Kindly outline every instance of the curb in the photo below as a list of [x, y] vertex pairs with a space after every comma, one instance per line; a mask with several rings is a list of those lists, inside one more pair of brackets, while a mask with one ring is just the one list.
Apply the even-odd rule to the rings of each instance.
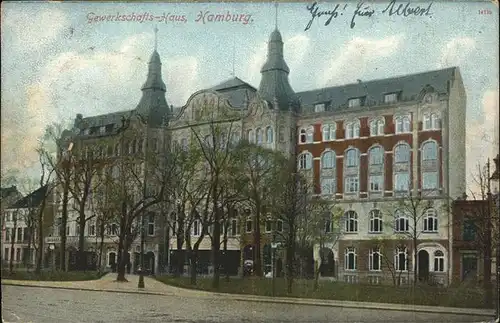
[[[300, 305], [313, 306], [346, 308], [376, 310], [399, 311], [407, 311], [423, 313], [445, 314], [456, 315], [479, 316], [493, 318], [495, 315], [493, 310], [484, 309], [452, 308], [435, 308], [430, 307], [420, 308], [421, 305], [395, 304], [375, 303], [349, 303], [341, 301], [316, 300], [312, 300], [285, 298], [257, 298], [252, 295], [247, 295], [223, 293], [212, 293], [204, 291], [205, 295], [186, 295], [189, 296], [195, 296], [199, 298], [210, 298], [211, 294], [218, 297], [239, 301], [261, 303], [271, 303], [293, 305]], [[52, 289], [87, 291], [100, 292], [149, 295], [160, 296], [179, 296], [173, 293], [167, 293], [143, 291], [130, 291], [111, 289], [80, 288], [76, 287], [52, 286], [33, 285], [27, 284], [6, 282], [2, 282], [2, 285], [16, 286], [21, 287], [28, 287]], [[196, 290], [174, 286], [174, 287], [188, 292], [192, 292], [196, 293]]]

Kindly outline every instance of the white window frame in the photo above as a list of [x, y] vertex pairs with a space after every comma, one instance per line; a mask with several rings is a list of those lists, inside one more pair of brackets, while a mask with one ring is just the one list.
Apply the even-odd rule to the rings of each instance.
[[431, 172], [422, 172], [422, 189], [425, 190], [435, 190], [439, 188], [439, 173], [438, 171], [435, 171]]
[[[396, 210], [394, 216], [394, 232], [399, 233], [405, 233], [409, 232], [410, 228], [410, 220], [407, 214], [404, 212], [400, 210]], [[403, 225], [403, 228], [401, 228], [401, 225]]]
[[433, 209], [429, 209], [425, 211], [425, 213], [423, 221], [423, 232], [428, 233], [438, 233], [439, 227], [438, 228], [439, 222], [439, 220], [436, 211]]
[[411, 126], [410, 117], [408, 116], [398, 116], [394, 118], [394, 119], [396, 127], [395, 128], [395, 133], [398, 134], [408, 133], [411, 132]]
[[[149, 214], [148, 217], [148, 236], [155, 236], [155, 215], [153, 214]], [[152, 222], [151, 220], [151, 216], [153, 220]], [[152, 229], [152, 234], [151, 231], [151, 227]]]
[[[347, 271], [356, 271], [357, 269], [357, 257], [356, 248], [352, 247], [348, 247], [345, 251], [345, 260], [344, 269]], [[349, 265], [351, 265], [349, 261], [350, 257], [350, 255], [352, 255], [353, 261], [352, 266]]]
[[[382, 270], [382, 264], [381, 260], [382, 256], [379, 248], [371, 248], [369, 251], [369, 271], [374, 272], [381, 272]], [[378, 257], [377, 260], [378, 266], [374, 266], [375, 262], [375, 255], [379, 256]], [[374, 267], [378, 267], [378, 269], [374, 269]]]
[[[405, 143], [398, 143], [394, 148], [394, 162], [397, 163], [409, 163], [411, 159], [411, 149], [409, 145]], [[403, 161], [402, 157], [406, 157]]]
[[382, 165], [384, 162], [384, 156], [385, 152], [382, 146], [377, 145], [370, 148], [368, 152], [369, 158], [369, 164], [370, 166], [375, 165]]
[[350, 233], [357, 233], [359, 229], [358, 216], [356, 212], [352, 210], [350, 210], [345, 213], [345, 232]]
[[299, 160], [298, 165], [299, 170], [310, 170], [312, 167], [313, 158], [311, 153], [305, 152], [299, 155]]
[[440, 250], [436, 250], [433, 254], [433, 260], [434, 258], [433, 267], [433, 272], [445, 272], [445, 256], [444, 252]]
[[267, 233], [271, 233], [272, 231], [272, 219], [268, 218], [267, 218], [265, 222], [265, 232]]
[[[246, 221], [245, 222], [245, 232], [247, 233], [249, 233], [253, 232], [253, 225], [254, 227], [253, 221], [251, 217], [247, 217]], [[252, 223], [250, 225], [250, 231], [248, 228], [248, 223]]]
[[423, 161], [430, 160], [437, 160], [438, 158], [438, 152], [439, 148], [437, 143], [434, 141], [425, 141], [427, 142], [423, 143], [421, 148], [422, 158]]
[[332, 169], [336, 168], [336, 155], [334, 151], [330, 150], [325, 150], [327, 151], [324, 151], [321, 157], [321, 169]]
[[332, 124], [324, 124], [322, 127], [322, 138], [323, 142], [332, 141], [334, 141], [336, 138], [336, 124]]
[[259, 145], [263, 144], [264, 140], [264, 135], [262, 130], [263, 129], [259, 127], [259, 128], [256, 129], [256, 141], [257, 145]]
[[347, 167], [357, 167], [359, 166], [359, 162], [360, 156], [359, 151], [355, 148], [350, 148], [345, 152], [346, 166]]
[[327, 195], [336, 193], [336, 178], [334, 177], [325, 177], [321, 179], [321, 194]]
[[441, 129], [441, 119], [439, 115], [435, 113], [432, 113], [431, 116], [431, 126], [433, 130], [437, 130]]
[[[380, 210], [372, 210], [371, 209], [370, 214], [369, 233], [382, 233], [383, 231], [383, 222], [382, 215]], [[378, 230], [375, 230], [375, 222], [379, 223], [378, 224]]]
[[359, 176], [357, 175], [353, 176], [345, 176], [344, 183], [345, 189], [344, 187], [344, 192], [347, 194], [354, 194], [359, 192]]
[[[372, 192], [382, 192], [384, 188], [384, 175], [380, 174], [370, 174], [369, 177], [369, 191]], [[380, 180], [375, 180], [378, 179]]]
[[267, 126], [266, 129], [266, 143], [270, 144], [274, 142], [274, 134], [273, 127], [269, 126]]
[[360, 107], [361, 105], [361, 99], [359, 98], [352, 98], [348, 100], [348, 106], [349, 108]]
[[[408, 271], [409, 263], [408, 255], [408, 251], [406, 247], [400, 248], [402, 247], [397, 247], [399, 248], [396, 248], [394, 263], [395, 270], [400, 272], [404, 272]], [[400, 266], [399, 259], [402, 255], [405, 257], [404, 260], [404, 266], [403, 270]]]
[[398, 93], [396, 92], [392, 93], [388, 93], [384, 95], [384, 103], [385, 103], [389, 104], [398, 102]]
[[247, 139], [249, 143], [255, 143], [256, 141], [255, 134], [253, 130], [254, 129], [250, 129], [248, 130], [247, 131]]
[[197, 219], [193, 221], [193, 225], [192, 234], [194, 237], [197, 237], [201, 235], [201, 225], [200, 220]]
[[325, 110], [325, 103], [314, 104], [314, 109], [315, 113], [324, 112]]
[[232, 237], [239, 235], [239, 224], [237, 219], [232, 219], [231, 222], [231, 227], [230, 232]]

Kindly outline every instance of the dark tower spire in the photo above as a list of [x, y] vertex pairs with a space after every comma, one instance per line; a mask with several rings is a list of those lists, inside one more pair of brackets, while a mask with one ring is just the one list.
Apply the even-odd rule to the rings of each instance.
[[168, 105], [165, 96], [166, 90], [166, 86], [162, 79], [161, 69], [162, 65], [157, 49], [158, 34], [158, 30], [155, 26], [154, 33], [155, 31], [155, 39], [154, 50], [149, 60], [147, 78], [141, 89], [142, 91], [142, 97], [136, 109], [136, 111], [145, 117], [146, 115], [152, 121], [157, 120], [161, 121], [164, 115], [168, 113], [169, 111]]
[[[261, 97], [273, 105], [273, 109], [278, 109], [283, 111], [298, 110], [298, 100], [293, 89], [289, 84], [288, 75], [290, 71], [284, 59], [283, 50], [283, 44], [282, 37], [277, 28], [277, 20], [278, 14], [276, 5], [276, 29], [271, 33], [268, 45], [268, 50], [267, 59], [261, 70], [261, 80], [258, 91]], [[274, 106], [273, 102], [277, 102], [278, 106]]]

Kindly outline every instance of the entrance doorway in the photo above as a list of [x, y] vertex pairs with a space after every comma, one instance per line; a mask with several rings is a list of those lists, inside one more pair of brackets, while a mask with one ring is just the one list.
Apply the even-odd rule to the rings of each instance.
[[422, 250], [418, 252], [418, 278], [420, 281], [424, 281], [428, 280], [429, 276], [429, 254], [426, 250]]

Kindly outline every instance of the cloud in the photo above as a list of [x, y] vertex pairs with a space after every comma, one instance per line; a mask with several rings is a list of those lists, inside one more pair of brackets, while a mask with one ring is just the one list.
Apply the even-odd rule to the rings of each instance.
[[471, 51], [475, 50], [476, 43], [474, 39], [467, 37], [458, 37], [450, 40], [443, 48], [441, 52], [441, 56], [438, 64], [438, 68], [443, 68], [453, 66], [460, 66], [465, 60]]
[[317, 82], [319, 87], [330, 86], [355, 82], [358, 77], [370, 66], [374, 65], [376, 60], [382, 58], [386, 58], [396, 53], [403, 41], [403, 35], [395, 35], [380, 39], [371, 39], [356, 37], [350, 40], [339, 49], [339, 55], [331, 58], [330, 62], [326, 64], [323, 74], [319, 76]]
[[[116, 45], [117, 51], [100, 51], [92, 48], [84, 52], [63, 52], [52, 58], [41, 70], [37, 78], [26, 87], [24, 104], [17, 102], [18, 109], [7, 108], [15, 121], [2, 124], [2, 172], [4, 167], [22, 169], [36, 164], [37, 160], [35, 150], [39, 138], [48, 124], [55, 121], [73, 119], [77, 113], [82, 113], [84, 117], [125, 110], [134, 109], [141, 98], [141, 86], [146, 79], [153, 38], [152, 34], [145, 33], [132, 35]], [[179, 105], [184, 104], [188, 96], [197, 88], [198, 72], [198, 62], [195, 57], [163, 57], [163, 78], [167, 86], [167, 99], [170, 104]]]
[[16, 7], [5, 10], [3, 18], [4, 29], [9, 31], [11, 37], [9, 40], [9, 46], [12, 46], [21, 51], [37, 51], [55, 41], [61, 33], [66, 29], [69, 35], [70, 26], [68, 18], [64, 12], [58, 9], [42, 9], [38, 8], [19, 10]]
[[497, 89], [494, 90], [488, 90], [483, 93], [482, 99], [481, 114], [482, 118], [473, 120], [468, 122], [467, 136], [466, 141], [467, 159], [467, 181], [473, 191], [478, 192], [477, 183], [474, 183], [473, 178], [477, 163], [485, 164], [488, 158], [493, 158], [498, 154], [499, 134], [498, 130], [499, 122], [499, 104], [498, 99], [499, 93]]

